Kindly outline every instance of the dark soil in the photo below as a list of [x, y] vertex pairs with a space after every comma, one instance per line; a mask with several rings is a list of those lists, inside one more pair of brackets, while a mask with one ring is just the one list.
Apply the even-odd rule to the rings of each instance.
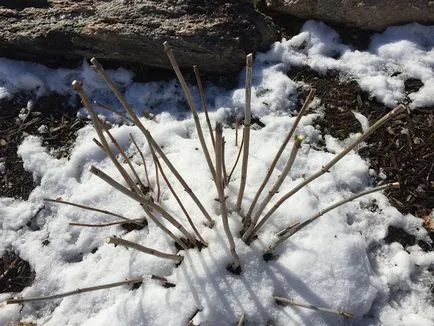
[[[40, 98], [28, 106], [24, 96], [17, 100], [0, 102], [0, 162], [5, 163], [5, 169], [0, 175], [0, 197], [12, 197], [26, 200], [31, 192], [37, 184], [33, 180], [32, 175], [24, 170], [22, 160], [17, 154], [17, 148], [25, 136], [30, 134], [33, 135], [43, 136], [43, 144], [58, 158], [69, 156], [69, 151], [75, 140], [75, 132], [85, 125], [85, 121], [81, 120], [76, 117], [76, 110], [73, 106], [65, 107], [66, 100], [65, 97], [58, 95], [49, 96]], [[45, 125], [46, 133], [37, 129]]]
[[[0, 102], [0, 162], [4, 163], [4, 169], [0, 174], [0, 197], [11, 197], [26, 200], [31, 192], [37, 185], [31, 174], [24, 170], [22, 160], [17, 154], [17, 149], [25, 136], [29, 134], [43, 136], [43, 144], [58, 158], [68, 156], [76, 137], [76, 132], [85, 125], [85, 121], [76, 118], [76, 111], [71, 107], [66, 107], [60, 103], [66, 103], [65, 99], [56, 94], [51, 96], [41, 98], [27, 107], [25, 97], [11, 101]], [[9, 292], [20, 292], [34, 281], [35, 275], [29, 264], [12, 251], [6, 251], [0, 259], [0, 293]], [[42, 134], [38, 130], [42, 125], [46, 125], [46, 131]]]
[[17, 255], [13, 252], [6, 251], [0, 259], [0, 293], [11, 292], [20, 292], [26, 287], [32, 284], [35, 277], [34, 273], [27, 262], [23, 260]]

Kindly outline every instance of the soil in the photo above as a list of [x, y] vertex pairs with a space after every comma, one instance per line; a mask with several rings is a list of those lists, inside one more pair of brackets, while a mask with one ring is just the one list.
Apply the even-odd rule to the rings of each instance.
[[[6, 101], [0, 102], [0, 162], [4, 164], [4, 168], [0, 174], [0, 197], [10, 197], [27, 200], [31, 192], [37, 185], [30, 173], [24, 170], [22, 160], [17, 154], [18, 147], [26, 135], [38, 135], [43, 137], [43, 143], [56, 158], [68, 157], [76, 136], [76, 132], [84, 126], [87, 122], [76, 117], [76, 109], [65, 106], [66, 100], [58, 95], [53, 95], [41, 98], [29, 105], [26, 98], [30, 96], [23, 95], [12, 101]], [[0, 293], [13, 292], [20, 292], [26, 287], [32, 284], [35, 275], [28, 262], [24, 261], [11, 249], [4, 253], [0, 260]], [[45, 132], [38, 128], [45, 125]]]

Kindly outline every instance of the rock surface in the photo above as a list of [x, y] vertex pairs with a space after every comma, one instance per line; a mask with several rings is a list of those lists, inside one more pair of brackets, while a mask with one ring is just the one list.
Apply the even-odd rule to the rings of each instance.
[[379, 31], [384, 29], [389, 26], [403, 24], [411, 22], [434, 24], [434, 1], [430, 0], [413, 0], [411, 1], [405, 0], [302, 0], [266, 0], [268, 9], [281, 13], [290, 14], [305, 19], [315, 19], [327, 22], [342, 24], [363, 29]]
[[50, 1], [38, 0], [27, 0], [23, 1], [0, 1], [0, 55], [40, 62], [53, 60], [57, 66], [61, 60], [79, 60], [85, 58], [95, 57], [121, 63], [137, 63], [147, 66], [162, 68], [169, 68], [170, 64], [163, 51], [162, 42], [169, 41], [180, 66], [190, 68], [196, 63], [202, 71], [213, 73], [226, 73], [235, 72], [243, 66], [247, 52], [265, 48], [280, 38], [277, 29], [269, 18], [254, 10], [249, 0], [226, 1], [222, 0], [147, 0], [139, 1], [117, 0], [111, 1], [105, 0], [54, 0]]

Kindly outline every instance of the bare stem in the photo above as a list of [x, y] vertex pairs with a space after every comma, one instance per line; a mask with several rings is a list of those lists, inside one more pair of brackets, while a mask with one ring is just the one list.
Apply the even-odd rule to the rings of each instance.
[[87, 210], [93, 211], [101, 213], [118, 217], [124, 220], [130, 222], [135, 221], [131, 219], [110, 211], [99, 209], [92, 207], [84, 205], [74, 203], [67, 201], [55, 199], [52, 199], [44, 198], [44, 201], [55, 203], [65, 204], [68, 205], [73, 206]]
[[89, 227], [107, 227], [115, 225], [130, 223], [135, 222], [139, 223], [142, 222], [142, 224], [144, 220], [143, 218], [141, 219], [135, 219], [130, 221], [126, 221], [122, 220], [123, 221], [117, 221], [108, 223], [96, 224], [80, 223], [70, 222], [69, 224], [70, 226]]
[[273, 296], [273, 298], [277, 304], [288, 306], [286, 305], [296, 306], [304, 308], [310, 309], [327, 313], [330, 313], [342, 316], [346, 318], [352, 318], [353, 314], [348, 312], [333, 310], [333, 309], [318, 307], [313, 305], [300, 302], [295, 300], [291, 298], [287, 298], [283, 297]]
[[181, 72], [174, 56], [171, 48], [167, 41], [163, 43], [165, 52], [169, 59], [171, 63], [173, 69], [180, 83], [185, 95], [187, 101], [190, 108], [195, 122], [196, 128], [201, 145], [213, 179], [215, 179], [215, 172], [213, 164], [205, 142], [200, 122], [195, 105], [193, 100], [189, 89]]
[[130, 132], [130, 137], [138, 152], [141, 157], [144, 168], [146, 180], [148, 185], [152, 191], [151, 183], [150, 182], [149, 175], [145, 158], [143, 153], [140, 149], [137, 143], [131, 133]]
[[235, 147], [239, 146], [238, 145], [238, 131], [239, 127], [241, 124], [241, 120], [239, 120], [237, 119], [235, 123]]
[[105, 153], [107, 154], [107, 153], [103, 145], [95, 138], [92, 139], [95, 144]]
[[94, 166], [90, 166], [89, 171], [97, 176], [122, 193], [133, 199], [139, 203], [154, 223], [158, 226], [180, 245], [184, 249], [188, 248], [182, 240], [177, 237], [169, 230], [157, 219], [153, 215], [149, 208], [155, 209], [162, 214], [162, 216], [169, 220], [173, 225], [182, 231], [183, 229], [188, 239], [192, 236], [182, 228], [179, 228], [179, 224], [162, 208], [151, 201], [146, 199], [134, 192], [125, 187], [103, 172]]
[[[157, 188], [157, 202], [160, 202], [161, 194], [161, 190], [159, 178], [159, 168], [158, 159], [155, 153], [154, 152], [152, 156], [153, 158], [155, 169], [155, 176]], [[151, 150], [152, 151], [152, 145], [150, 146]]]
[[363, 141], [382, 125], [390, 119], [398, 114], [402, 113], [406, 108], [405, 106], [401, 104], [396, 107], [387, 114], [380, 119], [373, 125], [364, 133], [357, 139], [341, 152], [334, 157], [331, 161], [314, 174], [303, 181], [298, 185], [288, 192], [278, 200], [274, 206], [265, 214], [261, 221], [257, 224], [255, 228], [251, 234], [251, 237], [255, 235], [259, 229], [263, 226], [274, 212], [289, 198], [296, 193], [301, 189], [311, 182], [330, 170], [331, 166], [332, 167], [354, 148]]
[[146, 247], [134, 242], [122, 239], [122, 238], [111, 236], [113, 237], [110, 237], [106, 238], [106, 243], [110, 244], [114, 244], [115, 246], [120, 245], [128, 248], [132, 248], [134, 249], [160, 258], [172, 260], [179, 262], [183, 260], [183, 256], [165, 253], [162, 252], [151, 248]]
[[256, 213], [247, 230], [244, 234], [242, 238], [245, 241], [249, 236], [253, 230], [262, 212], [271, 200], [273, 196], [277, 193], [280, 187], [290, 171], [302, 142], [306, 137], [301, 135], [296, 137], [291, 153], [286, 165], [283, 170], [281, 174], [275, 184], [271, 189], [266, 197], [262, 202], [259, 207]]
[[225, 137], [223, 137], [222, 142], [222, 164], [223, 178], [223, 182], [224, 186], [227, 186], [228, 182], [228, 178], [226, 165], [225, 158], [225, 146], [226, 142], [225, 141]]
[[147, 191], [145, 186], [140, 179], [140, 178], [129, 158], [125, 153], [125, 152], [121, 147], [117, 141], [112, 135], [110, 131], [105, 125], [102, 121], [101, 123], [101, 127], [102, 125], [103, 129], [107, 134], [116, 148], [123, 158], [129, 167], [134, 176], [136, 180], [136, 185], [137, 183], [140, 187], [141, 192], [145, 195]]
[[113, 108], [112, 107], [105, 104], [99, 102], [95, 102], [96, 105], [101, 108], [111, 112], [130, 122], [133, 123], [134, 123], [133, 120], [121, 112], [118, 111]]
[[282, 230], [278, 232], [279, 238], [276, 242], [269, 246], [266, 250], [267, 253], [271, 252], [279, 245], [285, 241], [293, 235], [313, 222], [320, 217], [334, 209], [358, 198], [374, 192], [380, 191], [386, 189], [399, 187], [398, 181], [393, 183], [387, 184], [372, 188], [353, 195], [348, 198], [339, 201], [321, 210], [316, 214], [305, 221], [290, 228], [286, 227]]
[[256, 194], [251, 204], [247, 214], [247, 218], [249, 221], [253, 213], [254, 208], [261, 194], [269, 180], [283, 152], [290, 140], [293, 136], [298, 125], [301, 119], [308, 107], [314, 97], [316, 90], [312, 87], [300, 110], [289, 132], [281, 145], [272, 162], [263, 181]]
[[230, 173], [229, 174], [227, 181], [228, 185], [231, 180], [231, 178], [239, 161], [239, 157], [240, 158], [244, 143], [244, 139], [243, 137], [238, 151], [238, 153], [236, 159]]
[[276, 236], [281, 237], [293, 228], [300, 224], [300, 222], [298, 221], [295, 222], [290, 224], [280, 231], [276, 233]]
[[240, 185], [238, 195], [236, 207], [236, 211], [239, 212], [241, 211], [242, 201], [244, 193], [246, 183], [248, 162], [249, 148], [250, 133], [251, 115], [251, 96], [252, 76], [252, 72], [253, 56], [251, 53], [246, 56], [246, 74], [245, 97], [245, 112], [243, 134], [244, 145], [243, 152], [243, 157], [241, 175]]
[[194, 232], [200, 241], [205, 245], [207, 245], [207, 243], [202, 237], [193, 222], [190, 216], [176, 192], [173, 188], [164, 171], [161, 164], [160, 163], [153, 147], [151, 146], [150, 150], [151, 150], [152, 155], [154, 158], [154, 160], [158, 166], [160, 172], [166, 184], [180, 207], [187, 219]]
[[137, 192], [141, 192], [132, 180], [126, 171], [119, 162], [108, 144], [103, 133], [103, 127], [98, 117], [93, 109], [89, 99], [85, 93], [80, 82], [75, 80], [71, 83], [74, 89], [80, 97], [84, 105], [87, 109], [90, 114], [95, 129], [97, 133], [102, 146], [109, 157], [115, 166], [119, 171], [124, 179], [131, 189]]
[[203, 110], [205, 114], [206, 120], [208, 126], [213, 147], [215, 150], [215, 141], [213, 132], [212, 127], [209, 116], [204, 92], [202, 82], [200, 76], [198, 67], [194, 64], [193, 68], [198, 86], [200, 96]]
[[161, 276], [155, 275], [154, 274], [150, 276], [152, 280], [156, 280], [160, 282], [165, 287], [174, 287], [177, 285], [173, 283], [168, 281], [167, 278]]
[[237, 323], [237, 326], [243, 326], [245, 323], [246, 322], [245, 313], [242, 313], [242, 314], [239, 319]]
[[215, 128], [216, 136], [215, 138], [216, 142], [215, 158], [216, 164], [216, 177], [215, 182], [217, 189], [218, 193], [223, 224], [226, 235], [228, 239], [230, 250], [234, 260], [232, 267], [233, 270], [237, 270], [240, 266], [240, 260], [238, 255], [236, 251], [235, 244], [232, 234], [229, 227], [228, 220], [228, 214], [226, 205], [226, 201], [224, 193], [224, 185], [222, 175], [222, 157], [223, 141], [222, 132], [223, 132], [221, 123], [217, 123]]
[[126, 285], [134, 284], [143, 282], [143, 277], [138, 278], [107, 284], [85, 288], [81, 288], [68, 292], [47, 296], [18, 298], [14, 298], [8, 299], [3, 302], [6, 304], [23, 304], [28, 302], [43, 301], [59, 299], [65, 297], [83, 293], [100, 290], [119, 286]]
[[103, 68], [95, 58], [93, 58], [90, 60], [96, 70], [104, 80], [113, 92], [132, 119], [136, 125], [144, 135], [148, 142], [152, 145], [168, 167], [182, 185], [192, 199], [199, 208], [209, 223], [210, 227], [214, 225], [214, 222], [200, 201], [173, 165], [159, 146], [153, 138], [148, 129], [146, 129], [134, 111], [128, 103], [122, 94], [118, 89], [114, 83], [107, 74]]

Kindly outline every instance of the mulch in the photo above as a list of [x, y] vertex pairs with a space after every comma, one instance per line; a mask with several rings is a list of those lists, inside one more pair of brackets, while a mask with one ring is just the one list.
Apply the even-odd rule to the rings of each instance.
[[[391, 204], [404, 214], [410, 213], [419, 218], [426, 219], [432, 218], [430, 214], [434, 207], [434, 107], [411, 110], [407, 113], [398, 116], [377, 131], [366, 140], [367, 145], [359, 150], [359, 154], [370, 162], [370, 167], [378, 173], [374, 183], [389, 181], [397, 181], [401, 184], [399, 189], [388, 191], [386, 194]], [[324, 76], [306, 67], [291, 70], [290, 76], [293, 80], [302, 81], [316, 88], [316, 94], [324, 108], [324, 117], [316, 121], [324, 134], [328, 134], [340, 140], [346, 139], [351, 133], [361, 132], [361, 125], [352, 112], [359, 112], [366, 117], [371, 125], [390, 110], [363, 91], [355, 81], [347, 82], [341, 81], [337, 73], [331, 73]], [[416, 240], [403, 230], [397, 231], [393, 228], [389, 228], [389, 233], [385, 240], [389, 243], [395, 241], [399, 242], [405, 247], [416, 244]], [[419, 80], [411, 79], [406, 81], [406, 94], [417, 91], [423, 84]], [[434, 233], [432, 229], [429, 234], [433, 243], [420, 242], [419, 244], [425, 251], [434, 249]], [[407, 98], [404, 103], [411, 101]]]
[[[26, 135], [37, 135], [43, 137], [43, 145], [57, 158], [68, 157], [75, 140], [77, 131], [85, 125], [86, 121], [77, 118], [76, 109], [67, 106], [65, 98], [56, 94], [36, 100], [32, 105], [27, 105], [26, 95], [12, 101], [0, 101], [0, 162], [4, 163], [4, 169], [0, 174], [0, 197], [9, 197], [27, 200], [31, 192], [38, 185], [38, 180], [34, 181], [31, 173], [24, 170], [21, 158], [17, 154], [17, 149]], [[8, 248], [0, 259], [0, 293], [13, 292], [20, 292], [26, 287], [32, 284], [35, 274], [28, 263], [20, 257], [12, 248]], [[45, 125], [45, 132], [39, 128]]]

